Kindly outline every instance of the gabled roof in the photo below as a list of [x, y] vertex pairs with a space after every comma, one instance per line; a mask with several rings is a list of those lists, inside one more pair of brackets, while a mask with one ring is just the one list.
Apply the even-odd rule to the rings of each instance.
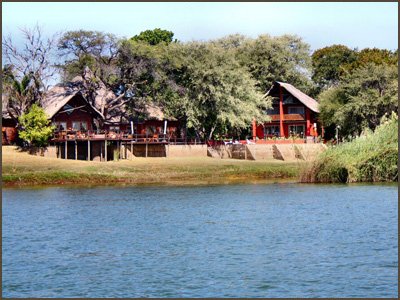
[[283, 88], [290, 94], [301, 102], [307, 107], [313, 111], [317, 113], [319, 113], [318, 102], [314, 99], [304, 93], [290, 84], [277, 81], [275, 81], [273, 86], [271, 88], [266, 94], [272, 96], [276, 95], [277, 91], [277, 87], [280, 86]]
[[[56, 114], [73, 97], [85, 89], [84, 82], [82, 76], [77, 76], [72, 79], [72, 81], [64, 84], [58, 84], [48, 91], [42, 103], [43, 107], [50, 118]], [[100, 111], [105, 104], [111, 102], [117, 97], [112, 90], [108, 89], [104, 83], [93, 74], [89, 68], [86, 68], [83, 77], [90, 79], [95, 78], [98, 85], [93, 105], [82, 96], [95, 111], [100, 114], [105, 122], [109, 124], [125, 123], [129, 122], [126, 108], [125, 106], [121, 106], [116, 109], [109, 110], [107, 113], [107, 120], [104, 120], [105, 118]], [[147, 118], [147, 119], [158, 120], [164, 120], [165, 116], [161, 108], [154, 104], [145, 104], [142, 109], [136, 109], [134, 110]], [[176, 120], [173, 118], [169, 118], [169, 120]]]
[[89, 107], [90, 107], [99, 115], [104, 119], [104, 116], [96, 108], [91, 105], [81, 93], [79, 88], [72, 83], [68, 84], [59, 84], [50, 89], [46, 94], [46, 95], [42, 101], [42, 106], [46, 113], [49, 119], [50, 119], [75, 96], [78, 95], [82, 96], [82, 97]]

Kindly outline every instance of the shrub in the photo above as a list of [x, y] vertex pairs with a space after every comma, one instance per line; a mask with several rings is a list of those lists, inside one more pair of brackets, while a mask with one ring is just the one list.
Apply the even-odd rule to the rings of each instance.
[[43, 109], [34, 103], [31, 107], [27, 113], [25, 113], [19, 117], [19, 122], [22, 129], [21, 129], [19, 133], [19, 137], [25, 141], [31, 146], [43, 147], [47, 145], [49, 137], [52, 135], [54, 128], [55, 127], [50, 125], [50, 120], [48, 120], [46, 115]]
[[398, 178], [398, 118], [394, 111], [390, 117], [386, 116], [382, 118], [380, 126], [376, 128], [375, 132], [366, 129], [363, 134], [350, 142], [344, 143], [338, 146], [330, 147], [322, 154], [301, 173], [301, 182], [363, 182], [396, 181]]

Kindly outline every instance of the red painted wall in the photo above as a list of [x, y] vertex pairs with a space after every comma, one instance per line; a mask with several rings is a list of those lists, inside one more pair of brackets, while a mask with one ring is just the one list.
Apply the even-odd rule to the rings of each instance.
[[[86, 112], [79, 109], [73, 111], [69, 114], [64, 112], [64, 113], [61, 112], [65, 109], [61, 108], [59, 112], [52, 118], [52, 122], [66, 122], [67, 124], [67, 128], [65, 128], [69, 130], [72, 129], [72, 122], [86, 122], [88, 127], [88, 130], [93, 130], [93, 115], [89, 112], [89, 108], [82, 108], [87, 111]], [[73, 98], [67, 103], [73, 107], [78, 107], [87, 104], [85, 101], [78, 96], [77, 96]]]
[[16, 123], [14, 120], [10, 119], [6, 119], [2, 118], [2, 145], [6, 145], [13, 144], [16, 142], [17, 136], [17, 129], [15, 128], [16, 124]]
[[[305, 110], [304, 118], [305, 116], [305, 121], [284, 121], [283, 126], [286, 138], [288, 138], [290, 134], [289, 129], [289, 125], [304, 125], [305, 129], [305, 136], [318, 136], [318, 131], [315, 131], [313, 125], [315, 123], [317, 123], [317, 119], [316, 113], [313, 112], [308, 108], [302, 104], [294, 104], [292, 105], [284, 105], [283, 108], [284, 114], [288, 114], [288, 107], [296, 107], [303, 106]], [[258, 124], [257, 127], [256, 134], [259, 139], [264, 139], [264, 129], [262, 124]], [[272, 121], [274, 122], [265, 123], [264, 126], [273, 125], [279, 127], [280, 123], [279, 121]]]

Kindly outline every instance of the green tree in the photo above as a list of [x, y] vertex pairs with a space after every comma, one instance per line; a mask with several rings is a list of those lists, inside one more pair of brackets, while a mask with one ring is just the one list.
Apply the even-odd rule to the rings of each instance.
[[137, 41], [143, 41], [151, 45], [156, 45], [162, 43], [168, 44], [172, 42], [173, 40], [174, 33], [171, 31], [165, 30], [158, 28], [156, 28], [152, 30], [147, 30], [142, 32], [138, 35], [133, 36], [130, 40]]
[[257, 82], [257, 86], [260, 91], [264, 93], [271, 88], [274, 81], [288, 82], [308, 93], [312, 86], [312, 82], [309, 80], [311, 63], [309, 52], [310, 52], [309, 45], [304, 42], [301, 38], [295, 35], [286, 35], [275, 37], [268, 35], [261, 35], [255, 39], [248, 38], [238, 35], [234, 35], [227, 38], [223, 38], [219, 42], [229, 48], [234, 49], [236, 57], [242, 66], [246, 67], [248, 71]]
[[15, 120], [18, 125], [18, 117], [20, 116], [30, 108], [32, 104], [36, 103], [39, 101], [35, 96], [38, 90], [38, 86], [41, 85], [35, 81], [35, 77], [31, 72], [25, 75], [19, 80], [15, 74], [14, 66], [10, 65], [3, 66], [2, 86], [3, 84], [3, 94], [7, 100], [3, 105], [5, 105], [4, 109], [8, 112], [11, 118]]
[[77, 30], [65, 32], [58, 42], [58, 49], [60, 56], [66, 59], [65, 63], [57, 66], [63, 71], [63, 79], [67, 81], [78, 75], [82, 75], [85, 67], [89, 67], [94, 73], [98, 77], [106, 84], [111, 84], [115, 83], [118, 74], [118, 70], [116, 67], [116, 59], [119, 47], [119, 40], [115, 35], [98, 31]]
[[54, 126], [50, 125], [50, 120], [48, 120], [46, 115], [43, 109], [36, 104], [33, 104], [27, 113], [25, 113], [19, 117], [19, 121], [21, 125], [22, 129], [19, 133], [19, 137], [29, 143], [29, 145], [41, 147], [47, 145], [49, 137], [53, 134]]
[[320, 103], [320, 117], [324, 125], [333, 127], [338, 125], [342, 128], [340, 130], [343, 136], [351, 136], [358, 135], [366, 128], [374, 130], [380, 123], [381, 118], [385, 115], [390, 114], [398, 109], [398, 73], [397, 66], [392, 65], [368, 63], [343, 77], [340, 85], [331, 88], [321, 93], [319, 97]]
[[263, 94], [256, 89], [256, 82], [247, 71], [237, 60], [233, 52], [227, 51], [223, 48], [210, 43], [192, 42], [176, 46], [172, 51], [172, 57], [179, 57], [181, 64], [175, 74], [175, 81], [180, 88], [173, 98], [176, 101], [169, 101], [166, 105], [167, 110], [187, 121], [187, 126], [194, 129], [197, 135], [202, 138], [211, 139], [215, 133], [223, 134], [230, 130], [239, 130], [249, 127], [254, 117], [260, 121], [267, 120], [267, 116], [262, 111], [271, 105], [269, 99], [263, 98]]
[[342, 66], [344, 71], [347, 73], [351, 73], [356, 69], [364, 66], [370, 63], [372, 63], [376, 65], [380, 65], [384, 64], [389, 65], [397, 65], [398, 61], [398, 55], [397, 51], [391, 51], [386, 49], [370, 48], [366, 48], [356, 53], [356, 60], [349, 63], [347, 63]]
[[338, 84], [342, 75], [344, 71], [344, 66], [349, 65], [353, 63], [357, 60], [357, 55], [356, 51], [349, 48], [343, 45], [334, 45], [322, 48], [315, 51], [311, 56], [313, 72], [312, 76], [312, 80], [322, 89], [324, 89]]

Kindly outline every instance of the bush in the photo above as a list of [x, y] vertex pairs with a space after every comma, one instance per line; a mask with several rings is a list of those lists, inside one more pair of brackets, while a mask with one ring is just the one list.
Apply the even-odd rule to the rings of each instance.
[[331, 147], [322, 154], [301, 173], [301, 182], [363, 182], [396, 181], [398, 178], [398, 118], [394, 111], [390, 117], [383, 117], [380, 125], [374, 132], [367, 130], [359, 137], [350, 142], [344, 143], [339, 146]]
[[48, 120], [46, 115], [43, 109], [34, 103], [31, 107], [27, 113], [25, 113], [19, 117], [19, 122], [22, 129], [19, 132], [19, 137], [25, 141], [31, 146], [35, 146], [40, 147], [46, 146], [50, 137], [53, 133], [55, 127], [50, 125], [50, 120]]

